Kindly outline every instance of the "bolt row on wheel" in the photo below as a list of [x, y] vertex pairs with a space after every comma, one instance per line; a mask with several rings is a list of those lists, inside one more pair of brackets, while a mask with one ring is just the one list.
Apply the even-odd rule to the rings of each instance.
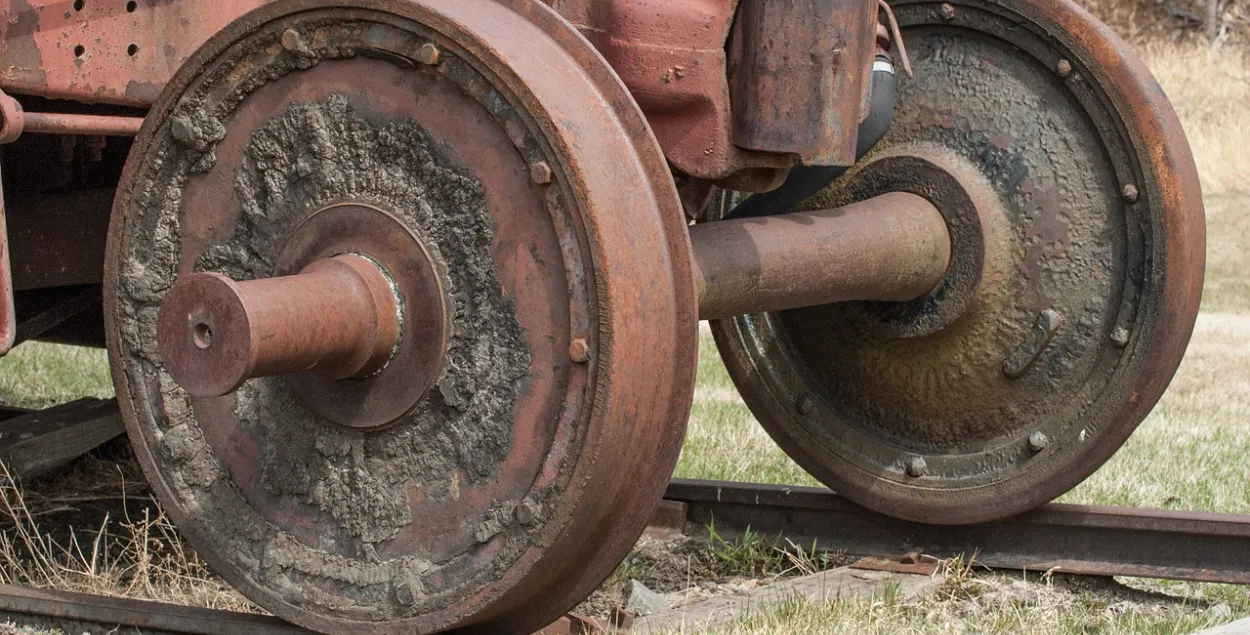
[[915, 69], [915, 80], [900, 80], [894, 120], [885, 138], [853, 170], [802, 206], [811, 209], [835, 207], [888, 192], [911, 191], [932, 201], [947, 219], [952, 255], [946, 279], [923, 297], [904, 303], [846, 303], [718, 320], [711, 327], [730, 374], [760, 422], [791, 457], [838, 493], [884, 514], [927, 523], [964, 524], [1008, 517], [1057, 497], [1088, 477], [1120, 447], [1159, 399], [1181, 360], [1197, 314], [1204, 268], [1205, 234], [1200, 189], [1187, 141], [1164, 94], [1132, 51], [1106, 27], [1067, 0], [902, 0], [892, 3]]
[[[114, 381], [133, 444], [157, 494], [190, 542], [223, 577], [271, 612], [317, 631], [339, 633], [534, 632], [586, 597], [631, 549], [671, 475], [692, 397], [697, 333], [689, 247], [681, 209], [663, 157], [642, 116], [611, 70], [577, 32], [546, 6], [530, 1], [285, 0], [260, 8], [213, 37], [168, 84], [136, 141], [117, 196], [107, 258], [107, 326]], [[364, 334], [342, 326], [370, 321], [384, 326]]]

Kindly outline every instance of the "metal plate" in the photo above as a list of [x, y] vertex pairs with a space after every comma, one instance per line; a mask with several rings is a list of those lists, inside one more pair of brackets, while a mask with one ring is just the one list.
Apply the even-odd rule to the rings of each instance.
[[[849, 499], [886, 514], [928, 523], [964, 524], [1011, 516], [1059, 495], [1085, 479], [1115, 452], [1155, 404], [1179, 364], [1196, 316], [1202, 283], [1205, 235], [1199, 185], [1187, 142], [1164, 94], [1129, 48], [1084, 11], [1064, 0], [946, 3], [903, 0], [893, 4], [916, 68], [916, 80], [901, 82], [894, 126], [876, 150], [853, 171], [804, 206], [830, 207], [895, 189], [927, 194], [948, 217], [954, 263], [982, 261], [978, 279], [957, 266], [931, 296], [897, 306], [846, 304], [737, 318], [712, 325], [719, 348], [748, 405], [780, 445], [806, 469]], [[925, 177], [927, 166], [954, 178], [950, 187]], [[958, 200], [974, 202], [975, 218], [959, 212]]]
[[[213, 38], [176, 75], [151, 111], [128, 162], [114, 207], [105, 279], [108, 342], [117, 394], [136, 453], [162, 503], [200, 554], [246, 596], [281, 617], [326, 633], [534, 632], [576, 604], [606, 578], [635, 542], [660, 498], [677, 456], [692, 396], [697, 338], [695, 297], [683, 214], [659, 147], [626, 91], [586, 41], [548, 7], [530, 0], [439, 2], [387, 0], [288, 0], [258, 9]], [[222, 399], [192, 399], [169, 378], [156, 354], [155, 319], [163, 294], [179, 275], [211, 269], [241, 280], [275, 275], [282, 243], [315, 210], [343, 200], [372, 205], [402, 220], [438, 263], [451, 317], [444, 370], [415, 408], [385, 429], [364, 431], [335, 425], [308, 408], [284, 378], [258, 378]]]

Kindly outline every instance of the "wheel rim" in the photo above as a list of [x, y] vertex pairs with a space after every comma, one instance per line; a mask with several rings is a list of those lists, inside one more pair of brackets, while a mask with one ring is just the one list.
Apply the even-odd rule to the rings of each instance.
[[[895, 306], [837, 305], [721, 321], [712, 327], [731, 375], [762, 424], [786, 451], [817, 478], [861, 505], [920, 522], [964, 524], [1010, 516], [1057, 496], [1083, 480], [1115, 452], [1158, 400], [1180, 361], [1198, 309], [1205, 247], [1201, 199], [1192, 157], [1178, 122], [1160, 89], [1127, 47], [1085, 12], [1066, 2], [965, 3], [903, 2], [894, 6], [916, 68], [916, 80], [901, 82], [894, 126], [872, 154], [843, 179], [804, 205], [809, 208], [831, 207], [896, 189], [927, 195], [949, 216], [951, 203], [926, 190], [923, 164], [952, 176], [975, 201], [980, 223], [974, 232], [951, 225], [954, 254], [983, 237], [984, 266], [968, 297], [940, 286], [933, 297]], [[943, 317], [941, 309], [961, 297], [967, 303]]]
[[[585, 41], [555, 13], [535, 2], [463, 2], [453, 7], [386, 1], [295, 0], [271, 4], [237, 21], [198, 51], [167, 87], [134, 147], [115, 204], [107, 263], [107, 328], [115, 385], [137, 455], [162, 502], [191, 542], [224, 578], [273, 613], [322, 632], [428, 633], [459, 629], [525, 634], [545, 625], [592, 591], [632, 546], [664, 488], [678, 452], [692, 393], [697, 334], [689, 250], [680, 207], [657, 145], [626, 91]], [[451, 316], [445, 368], [425, 395], [382, 428], [361, 430], [335, 423], [302, 405], [297, 381], [279, 377], [250, 380], [238, 393], [217, 399], [191, 399], [164, 374], [155, 351], [154, 312], [175, 277], [199, 270], [221, 271], [238, 280], [270, 276], [301, 256], [281, 255], [287, 236], [320, 210], [342, 204], [375, 206], [403, 221], [437, 262]], [[366, 238], [335, 249], [371, 250]]]

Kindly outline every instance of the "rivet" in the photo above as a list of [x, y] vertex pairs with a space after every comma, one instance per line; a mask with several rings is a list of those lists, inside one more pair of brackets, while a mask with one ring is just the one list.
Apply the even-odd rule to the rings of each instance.
[[808, 415], [815, 409], [815, 403], [811, 396], [804, 394], [796, 401], [796, 410], [802, 415]]
[[1130, 183], [1123, 186], [1121, 194], [1124, 200], [1128, 202], [1135, 202], [1138, 200], [1139, 194], [1137, 187], [1133, 184]]
[[441, 53], [438, 47], [432, 43], [424, 43], [418, 50], [416, 54], [416, 58], [420, 63], [433, 66], [438, 64], [441, 56]]
[[1047, 447], [1049, 440], [1047, 436], [1042, 431], [1035, 431], [1028, 436], [1028, 448], [1034, 453], [1039, 453]]
[[1129, 332], [1124, 326], [1114, 328], [1111, 334], [1111, 341], [1119, 347], [1123, 347], [1127, 345], [1129, 340]]
[[551, 182], [552, 176], [552, 172], [549, 165], [544, 161], [539, 161], [532, 164], [530, 168], [531, 179], [538, 184], [547, 184]]
[[1056, 69], [1060, 76], [1066, 78], [1072, 73], [1072, 66], [1070, 61], [1066, 59], [1061, 59], [1057, 62]]
[[569, 348], [569, 353], [571, 360], [577, 363], [585, 363], [589, 361], [590, 357], [590, 351], [587, 342], [585, 338], [578, 337], [573, 339], [570, 343]]
[[940, 15], [942, 19], [948, 22], [953, 21], [956, 15], [956, 9], [951, 3], [943, 3], [940, 7]]
[[913, 457], [909, 460], [906, 471], [908, 475], [915, 478], [924, 476], [927, 470], [927, 464], [923, 457]]

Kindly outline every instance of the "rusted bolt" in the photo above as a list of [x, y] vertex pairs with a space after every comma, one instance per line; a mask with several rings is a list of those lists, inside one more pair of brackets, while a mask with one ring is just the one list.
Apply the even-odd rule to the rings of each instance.
[[808, 415], [815, 409], [815, 403], [811, 396], [804, 394], [796, 401], [796, 410], [802, 415]]
[[533, 523], [537, 517], [539, 512], [537, 504], [531, 501], [526, 500], [521, 502], [515, 507], [514, 516], [517, 522], [523, 525], [529, 525]]
[[953, 21], [956, 15], [956, 9], [951, 3], [943, 3], [940, 7], [940, 15], [943, 20], [948, 22]]
[[405, 606], [411, 606], [415, 601], [415, 595], [409, 583], [405, 582], [398, 584], [395, 588], [395, 592], [396, 600], [401, 604]]
[[1119, 326], [1114, 329], [1111, 334], [1111, 341], [1119, 347], [1123, 347], [1127, 345], [1129, 340], [1129, 332], [1125, 327]]
[[927, 471], [927, 464], [923, 457], [912, 457], [908, 462], [906, 470], [907, 474], [912, 477], [917, 478], [925, 475]]
[[1047, 435], [1040, 431], [1035, 431], [1028, 436], [1028, 446], [1031, 452], [1035, 453], [1039, 453], [1046, 448], [1049, 442]]
[[1122, 189], [1122, 196], [1125, 201], [1132, 203], [1138, 201], [1139, 193], [1137, 187], [1133, 184], [1125, 184]]
[[281, 45], [285, 50], [293, 52], [303, 52], [308, 49], [304, 42], [301, 34], [296, 29], [288, 28], [281, 34]]
[[589, 361], [590, 357], [590, 352], [588, 344], [585, 338], [578, 337], [573, 339], [570, 343], [569, 348], [570, 359], [577, 363], [585, 363]]
[[1072, 73], [1072, 66], [1070, 61], [1066, 59], [1060, 59], [1057, 63], [1056, 70], [1060, 76], [1066, 78]]
[[552, 176], [552, 172], [549, 165], [544, 161], [539, 161], [531, 164], [530, 169], [531, 179], [538, 184], [547, 184], [551, 182]]
[[417, 50], [416, 58], [420, 63], [433, 66], [439, 63], [441, 55], [440, 49], [434, 43], [425, 43]]

